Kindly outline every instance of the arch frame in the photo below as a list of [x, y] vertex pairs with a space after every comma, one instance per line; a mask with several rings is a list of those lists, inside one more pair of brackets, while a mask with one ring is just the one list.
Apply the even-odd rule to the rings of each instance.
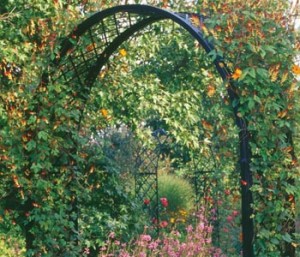
[[[213, 43], [206, 38], [201, 28], [193, 25], [190, 18], [196, 15], [201, 22], [208, 18], [200, 14], [190, 13], [178, 13], [147, 5], [136, 5], [122, 5], [103, 10], [94, 14], [78, 25], [67, 37], [62, 43], [58, 56], [51, 64], [51, 73], [44, 76], [45, 77], [51, 78], [54, 73], [61, 65], [64, 59], [68, 59], [68, 53], [75, 48], [78, 41], [91, 27], [100, 23], [107, 17], [114, 17], [118, 13], [125, 13], [149, 17], [137, 23], [121, 34], [112, 42], [106, 47], [89, 69], [85, 77], [80, 79], [84, 83], [80, 83], [84, 92], [81, 96], [85, 102], [90, 91], [100, 71], [114, 51], [123, 43], [136, 33], [145, 27], [153, 23], [163, 20], [171, 20], [179, 25], [184, 29], [189, 32], [192, 37], [197, 40], [208, 55], [215, 50]], [[239, 158], [240, 170], [241, 190], [242, 229], [243, 237], [242, 241], [243, 257], [254, 257], [253, 247], [254, 231], [252, 216], [253, 211], [251, 206], [253, 202], [252, 194], [250, 189], [253, 183], [252, 178], [252, 173], [250, 169], [251, 150], [249, 144], [250, 135], [247, 127], [247, 123], [243, 118], [238, 115], [239, 105], [239, 97], [235, 90], [236, 86], [236, 82], [231, 79], [231, 72], [226, 65], [226, 61], [222, 57], [217, 55], [213, 62], [218, 73], [224, 82], [227, 82], [227, 93], [231, 103], [238, 103], [232, 106], [235, 122], [239, 130]], [[47, 79], [42, 80], [47, 82]]]

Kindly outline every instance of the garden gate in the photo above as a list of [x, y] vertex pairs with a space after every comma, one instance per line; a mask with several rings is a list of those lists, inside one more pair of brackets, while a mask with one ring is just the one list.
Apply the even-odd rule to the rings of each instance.
[[[150, 6], [142, 5], [125, 5], [107, 9], [95, 14], [77, 26], [75, 30], [68, 36], [62, 44], [61, 50], [52, 64], [53, 68], [49, 75], [53, 81], [58, 81], [74, 90], [76, 99], [79, 99], [78, 108], [83, 108], [95, 81], [100, 72], [105, 66], [109, 59], [121, 44], [125, 42], [148, 26], [151, 29], [150, 25], [156, 22], [164, 20], [171, 20], [179, 25], [191, 35], [200, 44], [207, 54], [211, 53], [215, 50], [213, 44], [205, 38], [204, 34], [199, 25], [193, 23], [193, 18], [197, 17], [201, 23], [204, 19], [203, 15], [191, 13], [176, 13]], [[252, 195], [249, 189], [252, 184], [252, 176], [249, 166], [250, 162], [249, 135], [246, 122], [237, 115], [238, 105], [233, 108], [233, 113], [236, 124], [239, 129], [240, 149], [240, 177], [243, 182], [241, 194], [242, 196], [242, 213], [243, 253], [244, 257], [253, 257], [253, 222], [251, 218], [252, 211], [251, 207], [252, 199]], [[225, 81], [229, 80], [229, 84], [226, 90], [231, 102], [237, 102], [238, 96], [235, 92], [235, 85], [230, 79], [231, 73], [227, 67], [225, 61], [218, 55], [213, 62], [221, 78]], [[43, 81], [46, 82], [48, 76], [44, 76]]]
[[158, 129], [152, 132], [152, 136], [154, 137], [155, 141], [154, 149], [149, 150], [146, 146], [141, 148], [136, 152], [135, 163], [135, 190], [136, 196], [139, 201], [144, 204], [151, 218], [156, 223], [157, 221], [156, 232], [159, 233], [159, 210], [158, 177], [158, 168], [164, 144], [167, 143], [167, 136], [166, 132], [162, 129]]

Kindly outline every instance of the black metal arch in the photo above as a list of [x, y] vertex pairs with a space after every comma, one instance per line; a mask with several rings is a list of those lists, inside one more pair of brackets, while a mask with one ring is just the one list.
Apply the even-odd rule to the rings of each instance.
[[[62, 80], [71, 87], [78, 92], [76, 97], [80, 98], [85, 102], [89, 95], [91, 89], [99, 73], [110, 57], [123, 43], [136, 33], [142, 30], [153, 23], [163, 20], [171, 20], [178, 24], [187, 31], [195, 38], [206, 52], [208, 54], [214, 50], [213, 44], [206, 39], [200, 27], [193, 25], [192, 18], [196, 15], [202, 23], [206, 17], [198, 14], [188, 13], [176, 13], [155, 7], [144, 5], [123, 5], [104, 10], [95, 14], [77, 26], [74, 30], [63, 42], [57, 58], [53, 61], [52, 66], [51, 79], [55, 80]], [[252, 195], [250, 189], [252, 182], [252, 175], [250, 169], [250, 161], [249, 134], [247, 129], [247, 125], [244, 119], [238, 116], [238, 111], [239, 107], [237, 103], [233, 108], [234, 117], [237, 125], [240, 130], [239, 134], [240, 142], [240, 167], [242, 195], [242, 221], [243, 243], [243, 257], [251, 257], [254, 255], [253, 250], [253, 237], [254, 237], [252, 216]], [[234, 89], [235, 87], [234, 83], [230, 78], [231, 72], [226, 66], [225, 61], [218, 55], [213, 61], [217, 71], [223, 80], [228, 82], [227, 92], [230, 100], [238, 103], [239, 98]]]
[[[102, 22], [107, 17], [116, 15], [116, 13], [122, 13], [137, 14], [146, 16], [149, 16], [149, 18], [139, 22], [128, 31], [119, 37], [117, 42], [112, 45], [111, 48], [120, 46], [127, 39], [139, 30], [152, 23], [165, 19], [170, 19], [177, 23], [189, 32], [201, 45], [207, 53], [211, 52], [214, 48], [212, 44], [206, 39], [200, 29], [194, 26], [191, 21], [191, 16], [195, 15], [202, 21], [204, 20], [204, 16], [198, 14], [188, 13], [176, 13], [155, 7], [146, 5], [123, 5], [104, 10], [95, 14], [77, 26], [77, 27], [68, 37], [78, 38], [88, 31], [91, 27], [97, 24]], [[219, 73], [224, 80], [227, 79], [230, 73], [221, 58], [217, 57], [214, 62]], [[58, 59], [56, 59], [55, 64], [58, 65], [60, 61], [66, 54], [75, 45], [68, 38], [63, 42], [61, 51]], [[104, 53], [109, 53], [111, 49], [107, 49]]]

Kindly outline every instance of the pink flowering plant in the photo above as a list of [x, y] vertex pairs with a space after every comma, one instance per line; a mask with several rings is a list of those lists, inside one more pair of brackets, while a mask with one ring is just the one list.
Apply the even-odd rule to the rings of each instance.
[[99, 256], [102, 257], [116, 256], [123, 257], [152, 257], [156, 256], [163, 257], [227, 257], [222, 252], [222, 250], [213, 246], [211, 237], [213, 228], [207, 219], [206, 220], [203, 209], [193, 215], [195, 216], [197, 222], [193, 225], [188, 225], [185, 229], [185, 231], [177, 231], [175, 228], [169, 231], [162, 232], [158, 238], [155, 238], [150, 235], [151, 231], [146, 227], [143, 233], [136, 238], [136, 239], [126, 243], [122, 243], [110, 234], [105, 244], [100, 251]]
[[[226, 253], [226, 254], [231, 256], [234, 254], [240, 253], [242, 248], [241, 218], [241, 214], [239, 210], [240, 206], [239, 205], [239, 198], [240, 198], [238, 190], [230, 189], [232, 190], [226, 189], [224, 192], [222, 200], [221, 197], [216, 205], [218, 214], [216, 217], [216, 220], [218, 224], [218, 233], [215, 235], [218, 236], [218, 246], [222, 248]], [[215, 226], [215, 232], [217, 229]]]

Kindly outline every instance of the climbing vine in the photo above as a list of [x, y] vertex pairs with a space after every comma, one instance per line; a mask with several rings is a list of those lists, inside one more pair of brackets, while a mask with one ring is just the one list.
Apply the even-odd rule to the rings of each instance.
[[[224, 3], [207, 3], [207, 14], [213, 17], [206, 24], [202, 24], [204, 32], [213, 39], [218, 48], [219, 53], [223, 54], [233, 71], [232, 79], [236, 82], [236, 89], [240, 97], [239, 102], [240, 106], [238, 114], [247, 121], [251, 137], [251, 145], [252, 157], [251, 168], [254, 178], [254, 182], [251, 189], [254, 195], [253, 216], [255, 224], [256, 234], [254, 243], [256, 255], [261, 256], [293, 256], [293, 248], [300, 243], [296, 240], [293, 221], [295, 217], [295, 198], [299, 193], [297, 186], [299, 178], [299, 172], [292, 135], [295, 135], [298, 106], [297, 102], [299, 83], [297, 79], [299, 66], [294, 61], [295, 56], [299, 50], [296, 34], [292, 34], [292, 28], [286, 15], [288, 8], [285, 1], [268, 2], [270, 1], [249, 2], [237, 5], [235, 1]], [[292, 244], [290, 249], [286, 243]], [[271, 244], [265, 244], [267, 240]]]
[[[292, 28], [286, 1], [217, 1], [203, 0], [196, 3], [177, 1], [148, 1], [148, 3], [177, 11], [199, 12], [205, 16], [204, 22], [195, 15], [192, 19], [193, 24], [199, 27], [217, 49], [199, 63], [196, 59], [205, 55], [195, 43], [176, 36], [164, 37], [165, 48], [159, 50], [160, 45], [150, 40], [151, 36], [140, 37], [136, 42], [124, 44], [101, 72], [87, 104], [77, 97], [78, 90], [61, 83], [51, 83], [51, 77], [42, 75], [48, 72], [50, 62], [58, 58], [59, 48], [63, 38], [82, 20], [89, 14], [121, 3], [114, 1], [55, 1], [46, 4], [41, 1], [18, 1], [18, 5], [7, 1], [0, 8], [0, 34], [3, 39], [0, 43], [0, 112], [1, 116], [0, 171], [0, 224], [9, 231], [18, 223], [27, 240], [28, 256], [41, 252], [45, 256], [60, 256], [66, 250], [70, 256], [78, 255], [83, 246], [77, 243], [83, 236], [72, 232], [78, 230], [78, 202], [82, 203], [97, 187], [96, 181], [92, 179], [95, 169], [95, 161], [100, 163], [98, 169], [103, 171], [103, 159], [92, 160], [94, 152], [89, 153], [84, 146], [88, 145], [87, 130], [96, 131], [121, 121], [139, 129], [140, 119], [163, 117], [163, 123], [181, 144], [203, 151], [212, 143], [221, 143], [223, 147], [217, 157], [225, 168], [226, 158], [234, 156], [230, 149], [230, 139], [236, 142], [235, 129], [230, 127], [232, 120], [228, 118], [232, 106], [239, 106], [238, 116], [244, 119], [248, 125], [252, 155], [251, 168], [254, 180], [251, 189], [254, 197], [253, 216], [255, 227], [254, 247], [256, 256], [293, 256], [295, 249], [299, 244], [294, 227], [296, 199], [299, 195], [299, 169], [296, 157], [300, 145], [294, 141], [299, 117], [299, 65], [294, 60], [300, 49], [299, 36]], [[224, 85], [209, 62], [218, 55], [223, 56], [233, 75], [227, 79], [233, 81], [240, 102], [230, 103], [226, 96]], [[111, 214], [103, 213], [96, 217], [98, 209], [94, 208], [94, 220], [106, 218]], [[122, 206], [124, 225], [127, 221], [129, 208]], [[119, 192], [119, 199], [130, 200], [129, 196]], [[83, 112], [87, 117], [83, 126], [79, 127]], [[87, 190], [83, 190], [81, 184], [92, 186]], [[212, 113], [218, 113], [218, 123]], [[97, 173], [104, 183], [106, 178]], [[148, 63], [140, 66], [136, 61]], [[84, 212], [86, 220], [89, 215]]]

